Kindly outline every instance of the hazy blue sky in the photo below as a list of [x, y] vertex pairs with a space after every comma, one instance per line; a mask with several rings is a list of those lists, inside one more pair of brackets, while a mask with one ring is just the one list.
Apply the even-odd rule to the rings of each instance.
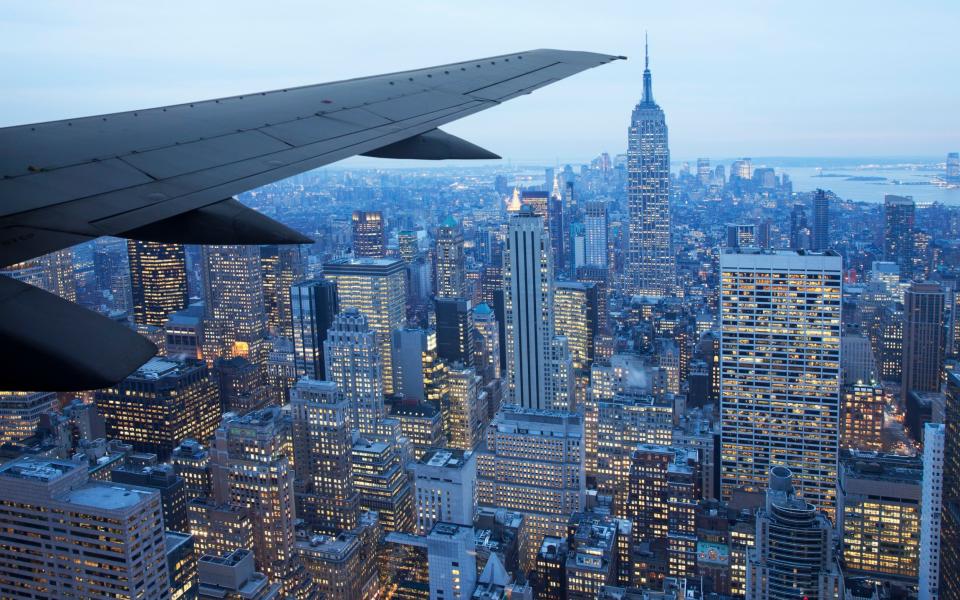
[[631, 60], [603, 66], [447, 127], [451, 131], [515, 160], [583, 160], [603, 151], [623, 152], [630, 110], [640, 94], [644, 29], [650, 32], [655, 97], [667, 113], [673, 157], [908, 155], [940, 156], [960, 145], [960, 1], [899, 2], [669, 2], [584, 0], [543, 2], [493, 0], [285, 2], [278, 1], [46, 2], [0, 2], [0, 63], [4, 80], [0, 103], [0, 126], [146, 107], [387, 72], [540, 47], [586, 50], [628, 55]]

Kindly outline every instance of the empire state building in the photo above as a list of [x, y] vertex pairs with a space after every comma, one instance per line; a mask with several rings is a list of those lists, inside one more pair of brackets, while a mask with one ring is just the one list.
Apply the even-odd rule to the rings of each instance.
[[632, 112], [628, 138], [627, 165], [628, 171], [627, 188], [629, 215], [629, 249], [625, 282], [629, 293], [654, 296], [666, 296], [673, 293], [676, 281], [676, 263], [671, 247], [671, 219], [669, 202], [670, 164], [667, 127], [663, 110], [653, 101], [652, 80], [647, 51], [643, 76], [643, 96]]

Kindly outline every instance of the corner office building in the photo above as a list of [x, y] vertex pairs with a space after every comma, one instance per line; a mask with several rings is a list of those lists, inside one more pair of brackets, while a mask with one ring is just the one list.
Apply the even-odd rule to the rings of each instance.
[[839, 435], [841, 303], [841, 257], [832, 251], [819, 253], [787, 250], [727, 249], [721, 256], [721, 465], [722, 495], [727, 500], [736, 488], [765, 489], [771, 467], [788, 467], [794, 476], [794, 484], [804, 499], [832, 515], [835, 505]]
[[63, 460], [20, 458], [0, 467], [0, 585], [0, 597], [28, 599], [167, 599], [170, 593], [160, 493], [155, 490], [88, 480], [86, 465]]

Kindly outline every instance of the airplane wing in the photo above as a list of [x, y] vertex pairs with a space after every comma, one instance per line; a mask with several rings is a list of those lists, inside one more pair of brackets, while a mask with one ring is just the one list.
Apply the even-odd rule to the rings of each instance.
[[[0, 268], [103, 235], [155, 241], [190, 243], [310, 243], [309, 239], [235, 201], [235, 194], [358, 154], [388, 158], [437, 159], [499, 158], [482, 148], [439, 130], [441, 126], [590, 68], [624, 57], [559, 50], [534, 50], [410, 71], [142, 110], [4, 128], [0, 129]], [[0, 389], [85, 389], [115, 383], [119, 372], [129, 373], [156, 352], [132, 332], [124, 337], [109, 319], [25, 289], [0, 277], [0, 331], [15, 364], [6, 364], [0, 379]], [[38, 302], [50, 310], [56, 308], [67, 321], [83, 320], [88, 326], [60, 332], [56, 345], [39, 339], [50, 331], [26, 318], [23, 302]], [[103, 345], [90, 333], [99, 327], [110, 328], [110, 342], [132, 349], [126, 357], [99, 360], [93, 357]], [[40, 378], [27, 366], [42, 357], [47, 363], [46, 375]], [[58, 363], [66, 366], [72, 377], [54, 378]]]

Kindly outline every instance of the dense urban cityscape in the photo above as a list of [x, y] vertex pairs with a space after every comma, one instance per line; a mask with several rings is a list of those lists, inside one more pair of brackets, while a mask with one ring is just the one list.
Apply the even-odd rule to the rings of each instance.
[[[4, 598], [341, 599], [588, 599], [615, 600], [960, 599], [960, 190], [960, 155], [951, 151], [944, 162], [888, 167], [925, 173], [923, 185], [827, 165], [815, 174], [820, 189], [797, 189], [787, 170], [760, 159], [671, 161], [666, 112], [656, 101], [648, 57], [632, 115], [625, 106], [626, 153], [599, 153], [589, 164], [460, 166], [408, 168], [325, 167], [255, 189], [237, 199], [316, 241], [307, 245], [197, 246], [104, 237], [15, 265], [3, 273], [125, 323], [158, 345], [160, 353], [114, 387], [78, 393], [6, 392], [0, 393], [0, 595]], [[862, 182], [872, 197], [846, 198], [830, 190], [836, 182]], [[926, 190], [941, 190], [946, 201], [915, 200]]]

